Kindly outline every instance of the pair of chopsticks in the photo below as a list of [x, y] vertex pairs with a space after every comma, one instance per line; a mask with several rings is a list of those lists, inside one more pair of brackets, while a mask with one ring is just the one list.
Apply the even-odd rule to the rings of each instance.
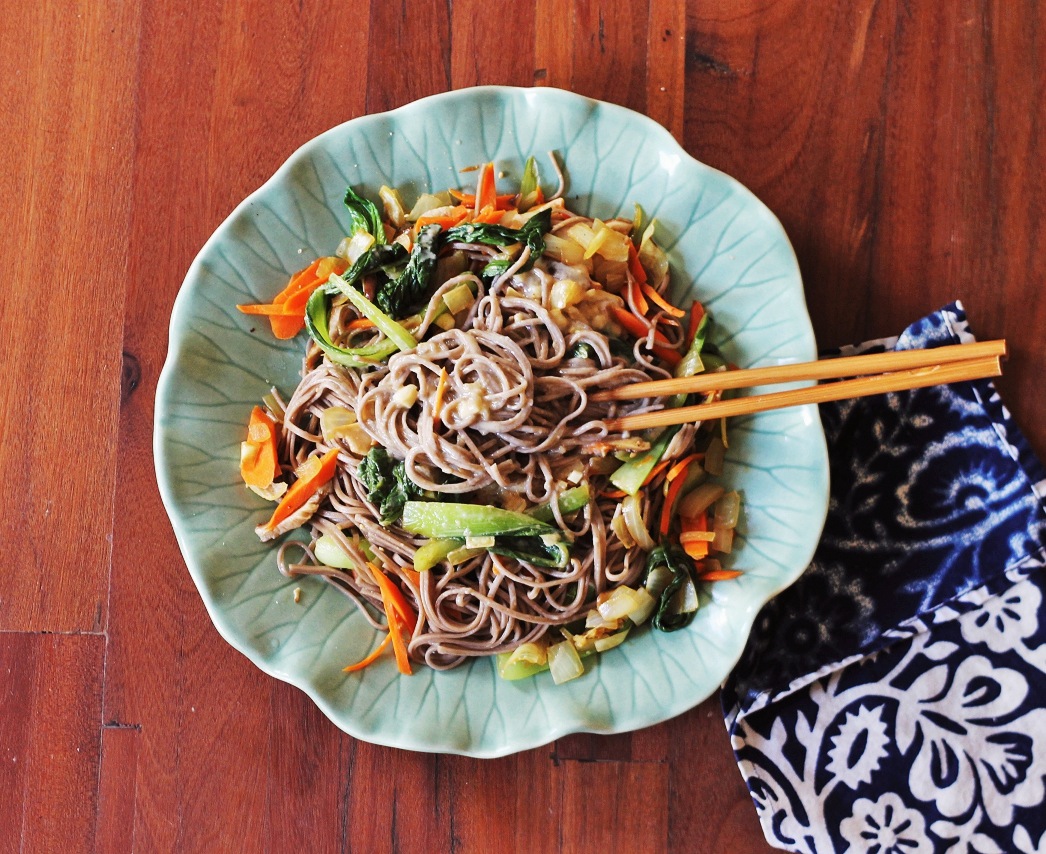
[[618, 401], [687, 393], [698, 393], [771, 384], [850, 377], [834, 383], [632, 415], [606, 420], [607, 429], [615, 432], [635, 430], [723, 418], [806, 404], [813, 404], [997, 376], [1001, 374], [1001, 359], [1007, 355], [1004, 339], [925, 350], [898, 351], [838, 358], [771, 367], [709, 373], [696, 376], [635, 383], [591, 394], [592, 401]]

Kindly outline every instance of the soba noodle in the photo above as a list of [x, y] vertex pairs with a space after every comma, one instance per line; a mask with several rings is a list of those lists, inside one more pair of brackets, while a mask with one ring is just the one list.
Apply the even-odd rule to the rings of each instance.
[[[320, 575], [350, 597], [375, 627], [384, 627], [382, 594], [373, 573], [386, 573], [419, 616], [406, 643], [410, 657], [438, 669], [452, 668], [471, 658], [513, 650], [524, 643], [561, 638], [553, 629], [584, 618], [595, 597], [619, 586], [640, 582], [648, 551], [621, 531], [622, 495], [607, 482], [622, 449], [648, 447], [651, 441], [608, 431], [607, 418], [663, 407], [662, 399], [603, 404], [590, 399], [593, 391], [672, 375], [671, 365], [658, 355], [655, 344], [685, 353], [688, 339], [679, 321], [656, 308], [649, 318], [634, 305], [633, 276], [625, 265], [603, 263], [601, 257], [568, 264], [547, 252], [534, 260], [527, 246], [498, 275], [480, 275], [483, 267], [508, 249], [459, 241], [442, 247], [442, 257], [456, 256], [465, 270], [432, 283], [427, 303], [412, 322], [401, 319], [420, 344], [367, 367], [338, 364], [311, 340], [304, 361], [302, 379], [278, 415], [280, 462], [287, 471], [332, 448], [339, 450], [336, 475], [287, 523], [264, 538], [305, 523], [313, 531], [313, 543], [287, 542], [279, 549], [278, 565], [285, 575]], [[547, 566], [481, 548], [422, 572], [413, 571], [415, 552], [427, 541], [395, 523], [383, 523], [381, 509], [371, 501], [359, 469], [373, 448], [382, 448], [428, 500], [488, 505], [518, 511], [546, 504], [570, 554], [564, 566]], [[333, 343], [358, 348], [386, 340], [381, 330], [365, 329], [352, 305], [336, 298], [329, 322]], [[663, 465], [637, 495], [644, 526], [653, 532], [663, 504], [667, 472]], [[576, 224], [626, 235], [633, 223], [618, 219], [605, 224], [568, 212], [554, 203], [553, 233], [563, 234]], [[674, 434], [661, 459], [675, 461], [693, 452], [696, 428], [688, 425]], [[612, 305], [646, 319], [649, 335], [632, 340], [613, 319]], [[314, 547], [319, 536], [337, 545], [344, 559], [342, 568], [320, 564]], [[580, 510], [564, 513], [557, 499], [577, 485], [587, 485], [590, 498]], [[475, 295], [447, 324], [444, 298], [465, 284]], [[325, 430], [325, 413], [337, 413], [354, 431]], [[653, 287], [660, 295], [668, 286], [667, 272]]]

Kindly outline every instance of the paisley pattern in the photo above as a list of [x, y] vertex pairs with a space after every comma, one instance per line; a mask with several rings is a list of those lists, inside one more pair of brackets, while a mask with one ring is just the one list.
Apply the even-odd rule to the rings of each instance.
[[[778, 847], [801, 852], [1029, 852], [1046, 850], [1046, 548], [1046, 471], [1032, 453], [988, 381], [822, 406], [833, 476], [829, 515], [814, 561], [800, 581], [764, 608], [740, 663], [724, 688], [724, 709], [733, 747], [768, 840]], [[955, 304], [910, 327], [901, 337], [853, 349], [929, 347], [972, 340], [961, 305]]]
[[288, 392], [296, 382], [303, 342], [278, 342], [233, 308], [237, 303], [262, 302], [306, 259], [331, 252], [349, 225], [340, 199], [347, 184], [374, 195], [382, 183], [404, 188], [407, 196], [457, 185], [463, 167], [493, 159], [516, 182], [530, 153], [538, 157], [547, 189], [555, 185], [545, 152], [556, 151], [566, 167], [570, 205], [588, 213], [631, 212], [636, 201], [659, 220], [673, 266], [675, 299], [699, 296], [716, 316], [716, 342], [731, 360], [746, 366], [812, 359], [815, 349], [795, 256], [777, 219], [735, 180], [691, 159], [666, 130], [639, 113], [553, 89], [483, 87], [437, 95], [388, 113], [354, 119], [305, 144], [262, 188], [245, 200], [209, 240], [189, 271], [172, 315], [170, 353], [157, 389], [155, 437], [156, 477], [187, 565], [218, 631], [264, 671], [301, 687], [336, 724], [357, 737], [402, 748], [494, 756], [534, 747], [575, 731], [619, 732], [653, 724], [691, 708], [716, 690], [740, 655], [758, 607], [798, 576], [813, 555], [827, 503], [827, 454], [814, 407], [766, 413], [736, 422], [724, 475], [746, 493], [746, 512], [735, 559], [745, 577], [717, 586], [692, 626], [671, 636], [646, 631], [604, 656], [583, 677], [559, 687], [542, 678], [509, 683], [498, 678], [489, 659], [438, 675], [425, 667], [405, 680], [385, 658], [357, 675], [340, 671], [372, 649], [377, 635], [340, 593], [314, 579], [287, 580], [276, 571], [274, 551], [252, 533], [265, 504], [242, 487], [236, 468], [247, 412], [273, 384]]

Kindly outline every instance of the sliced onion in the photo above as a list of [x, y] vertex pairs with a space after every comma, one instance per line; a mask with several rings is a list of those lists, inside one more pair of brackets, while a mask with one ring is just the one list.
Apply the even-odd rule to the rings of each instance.
[[715, 527], [718, 528], [730, 529], [736, 527], [739, 518], [740, 502], [739, 492], [732, 491], [724, 494], [716, 503], [715, 516]]
[[630, 549], [635, 545], [635, 541], [630, 532], [625, 522], [623, 514], [623, 507], [619, 505], [611, 521], [611, 529], [626, 549]]
[[710, 548], [714, 551], [722, 553], [729, 553], [732, 551], [734, 535], [734, 529], [716, 526], [714, 533], [714, 538], [711, 544]]
[[642, 604], [635, 590], [624, 585], [615, 589], [602, 601], [597, 600], [597, 609], [601, 617], [607, 621], [619, 620], [627, 617]]
[[722, 474], [725, 454], [725, 448], [722, 439], [718, 436], [713, 436], [706, 451], [704, 463], [704, 469], [710, 474], [714, 476], [718, 476]]
[[682, 517], [689, 518], [698, 517], [723, 495], [725, 490], [722, 486], [714, 483], [701, 483], [681, 500], [677, 513]]
[[597, 652], [605, 652], [621, 644], [628, 637], [629, 629], [625, 629], [607, 637], [595, 639], [595, 648]]
[[548, 650], [548, 662], [553, 681], [558, 685], [582, 675], [584, 671], [582, 663], [574, 644], [571, 640], [565, 640], [551, 646]]
[[675, 593], [672, 598], [667, 610], [671, 615], [686, 613], [691, 613], [698, 610], [699, 602], [696, 587], [692, 579], [688, 575], [684, 583]]
[[528, 642], [520, 645], [512, 652], [508, 659], [508, 664], [525, 663], [537, 665], [545, 665], [548, 660], [548, 651], [546, 645], [533, 642]]
[[666, 565], [662, 563], [652, 568], [648, 574], [645, 586], [645, 589], [649, 595], [655, 599], [659, 597], [667, 587], [673, 576], [672, 570]]
[[635, 625], [642, 625], [651, 615], [656, 607], [657, 601], [646, 588], [640, 588], [637, 592], [637, 598], [639, 605], [629, 614], [629, 618]]
[[622, 514], [629, 532], [637, 545], [645, 551], [651, 551], [656, 547], [649, 534], [643, 519], [641, 505], [638, 495], [627, 495], [622, 504]]

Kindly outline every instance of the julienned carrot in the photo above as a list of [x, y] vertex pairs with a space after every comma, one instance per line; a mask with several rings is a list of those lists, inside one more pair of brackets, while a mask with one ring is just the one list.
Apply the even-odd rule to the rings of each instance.
[[644, 282], [640, 284], [641, 291], [653, 302], [670, 315], [677, 318], [685, 317], [686, 312], [668, 303], [649, 283]]
[[471, 221], [476, 223], [491, 224], [496, 224], [502, 219], [506, 212], [505, 210], [500, 210], [487, 206], [482, 209], [478, 214], [473, 215]]
[[271, 304], [237, 305], [238, 309], [245, 314], [269, 316], [274, 336], [279, 339], [291, 339], [304, 328], [304, 310], [308, 299], [314, 291], [328, 279], [331, 272], [342, 273], [347, 269], [348, 265], [344, 259], [332, 256], [318, 259], [303, 270], [291, 276], [287, 286], [276, 296]]
[[643, 482], [644, 487], [648, 484], [670, 465], [670, 461], [662, 460], [656, 464]]
[[428, 225], [436, 224], [445, 230], [451, 228], [465, 220], [468, 214], [467, 208], [463, 206], [457, 206], [451, 209], [451, 213], [433, 216], [421, 216], [416, 222], [414, 227], [416, 231]]
[[670, 470], [668, 478], [668, 490], [661, 511], [659, 530], [662, 537], [668, 534], [673, 509], [677, 498], [685, 480], [682, 476], [699, 455], [693, 454], [684, 458], [672, 469], [676, 471], [674, 478]]
[[674, 464], [665, 478], [669, 481], [673, 481], [681, 474], [696, 460], [704, 458], [704, 453], [698, 452], [683, 458]]
[[[626, 309], [612, 304], [609, 309], [615, 320], [636, 338], [647, 338], [651, 328], [634, 314]], [[659, 333], [655, 332], [654, 343], [664, 346], [668, 345], [668, 341]]]
[[[474, 208], [476, 200], [476, 195], [452, 189], [448, 191], [453, 198], [465, 206]], [[511, 202], [515, 200], [517, 194], [502, 194], [496, 196], [496, 208], [503, 209]]]
[[651, 349], [653, 353], [673, 367], [674, 367], [682, 361], [683, 356], [676, 350], [664, 345], [654, 345]]
[[744, 574], [738, 570], [713, 570], [699, 575], [697, 580], [704, 581], [720, 581], [734, 579]]
[[641, 315], [645, 315], [649, 309], [649, 305], [643, 294], [640, 283], [635, 280], [630, 280], [628, 284], [628, 290], [629, 302], [634, 305]]
[[394, 651], [396, 658], [398, 671], [405, 675], [411, 675], [412, 671], [404, 640], [401, 632], [407, 628], [397, 609], [395, 595], [403, 598], [381, 571], [373, 564], [369, 564], [370, 569], [381, 595]]
[[416, 627], [418, 616], [397, 586], [392, 584], [380, 569], [374, 563], [367, 563], [376, 579], [378, 586], [384, 590], [401, 622], [412, 632]]
[[351, 331], [374, 328], [375, 325], [373, 321], [368, 318], [359, 318], [350, 322], [347, 327], [347, 331]]
[[391, 630], [376, 648], [369, 654], [365, 658], [354, 664], [343, 668], [343, 672], [347, 673], [361, 670], [368, 666], [376, 660], [388, 645], [392, 639]]
[[628, 257], [628, 268], [635, 280], [641, 284], [647, 283], [647, 274], [640, 261], [634, 244], [629, 240]]
[[692, 344], [701, 320], [704, 314], [704, 310], [703, 306], [698, 300], [694, 300], [692, 304], [687, 339], [687, 344], [689, 348]]
[[[684, 517], [681, 521], [681, 530], [685, 533], [700, 531], [708, 532], [707, 514], [703, 512], [693, 517]], [[682, 543], [685, 552], [695, 560], [701, 560], [707, 557], [709, 552], [709, 543], [705, 541]], [[676, 482], [682, 483], [681, 479]]]
[[497, 203], [495, 175], [493, 162], [488, 162], [481, 171], [473, 210], [475, 215], [479, 215], [485, 207], [495, 208]]
[[337, 468], [338, 449], [332, 449], [320, 457], [311, 457], [299, 468], [299, 477], [289, 488], [264, 527], [270, 531], [299, 509], [323, 486], [333, 478]]
[[248, 437], [241, 447], [241, 476], [246, 484], [263, 489], [271, 485], [280, 472], [280, 467], [277, 457], [277, 443], [274, 420], [261, 407], [255, 406], [252, 410], [248, 427]]

